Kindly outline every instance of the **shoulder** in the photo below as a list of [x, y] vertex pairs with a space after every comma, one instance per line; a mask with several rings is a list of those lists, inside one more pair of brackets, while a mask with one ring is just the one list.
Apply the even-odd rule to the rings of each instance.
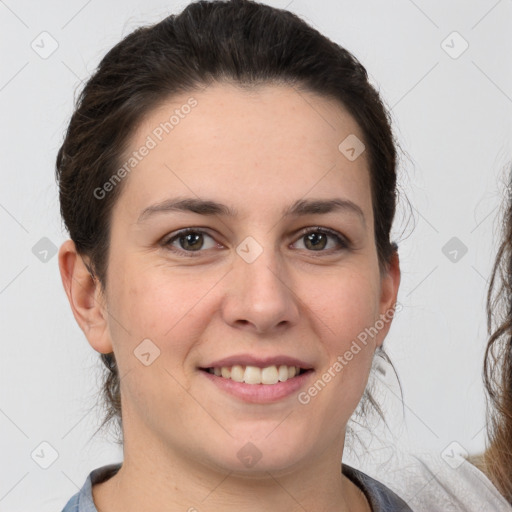
[[67, 503], [63, 509], [62, 512], [78, 512], [79, 508], [79, 503], [78, 501], [79, 497], [79, 493], [78, 493], [71, 497], [71, 498]]
[[118, 464], [112, 464], [95, 469], [89, 474], [84, 484], [78, 493], [71, 497], [61, 512], [98, 512], [93, 501], [92, 490], [93, 485], [107, 480], [117, 473], [121, 466], [119, 462]]
[[362, 490], [366, 496], [369, 502], [373, 512], [412, 512], [412, 509], [396, 494], [382, 483], [376, 480], [368, 475], [349, 466], [343, 464], [342, 469], [343, 474], [348, 478]]
[[483, 510], [492, 510], [496, 512], [512, 512], [512, 507], [498, 491], [489, 479], [476, 467], [465, 459], [454, 454], [447, 456], [433, 454], [407, 455], [401, 454], [400, 458], [370, 468], [364, 467], [370, 474], [375, 476], [403, 498], [415, 512], [430, 512], [434, 510], [442, 510], [446, 512], [479, 512]]

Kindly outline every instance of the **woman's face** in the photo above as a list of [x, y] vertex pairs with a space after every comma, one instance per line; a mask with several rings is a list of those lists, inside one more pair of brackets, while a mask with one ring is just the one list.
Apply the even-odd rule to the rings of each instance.
[[[380, 274], [376, 248], [367, 155], [361, 148], [362, 132], [354, 120], [338, 103], [284, 86], [264, 86], [249, 92], [227, 85], [213, 85], [202, 91], [172, 99], [147, 116], [132, 138], [125, 160], [137, 152], [137, 163], [124, 178], [123, 189], [113, 209], [105, 304], [105, 330], [88, 336], [92, 346], [102, 352], [114, 351], [119, 366], [125, 434], [125, 456], [170, 457], [221, 469], [246, 472], [292, 470], [333, 452], [339, 461], [347, 421], [359, 402], [366, 385], [375, 348], [381, 344], [390, 324], [381, 320], [395, 302], [399, 278], [397, 261], [386, 274]], [[177, 108], [179, 121], [164, 125]], [[301, 367], [298, 377], [290, 367]]]

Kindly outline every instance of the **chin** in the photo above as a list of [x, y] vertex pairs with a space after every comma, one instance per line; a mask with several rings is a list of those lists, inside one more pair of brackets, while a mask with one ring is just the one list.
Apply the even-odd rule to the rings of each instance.
[[[221, 470], [229, 472], [239, 476], [255, 478], [268, 478], [268, 473], [275, 475], [288, 473], [301, 464], [307, 456], [304, 450], [305, 446], [303, 441], [292, 444], [288, 435], [286, 442], [280, 437], [270, 441], [270, 437], [266, 439], [262, 436], [252, 441], [231, 439], [229, 443], [221, 443], [217, 444], [223, 450], [218, 453], [209, 453], [209, 459], [214, 467]], [[302, 451], [297, 451], [299, 446]]]

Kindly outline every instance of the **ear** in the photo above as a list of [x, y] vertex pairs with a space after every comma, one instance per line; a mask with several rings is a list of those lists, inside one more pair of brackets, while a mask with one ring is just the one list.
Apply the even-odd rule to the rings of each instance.
[[113, 350], [108, 328], [106, 303], [104, 294], [99, 280], [91, 275], [82, 256], [78, 254], [73, 240], [66, 240], [59, 249], [59, 267], [63, 285], [69, 301], [74, 317], [93, 348], [100, 353], [109, 353]]
[[383, 325], [378, 334], [376, 346], [381, 347], [390, 328], [392, 320], [397, 309], [397, 298], [401, 276], [398, 252], [395, 250], [389, 262], [383, 272], [381, 280], [381, 293], [379, 311], [379, 318], [377, 321]]

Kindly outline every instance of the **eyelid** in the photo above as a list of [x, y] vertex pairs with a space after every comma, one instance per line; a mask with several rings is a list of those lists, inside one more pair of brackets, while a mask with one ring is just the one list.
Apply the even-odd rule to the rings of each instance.
[[[346, 236], [339, 232], [330, 228], [319, 226], [309, 226], [300, 230], [293, 236], [296, 241], [304, 236], [311, 233], [317, 233], [326, 234], [336, 239], [341, 248], [337, 250], [349, 249], [352, 247], [352, 243]], [[322, 253], [329, 254], [334, 251], [307, 251], [313, 254], [316, 252], [321, 255]]]
[[166, 235], [162, 239], [162, 243], [167, 243], [172, 240], [181, 237], [185, 236], [191, 233], [198, 234], [205, 234], [213, 238], [213, 235], [209, 234], [210, 229], [208, 228], [198, 226], [198, 227], [192, 226], [194, 227], [188, 227], [180, 229]]

